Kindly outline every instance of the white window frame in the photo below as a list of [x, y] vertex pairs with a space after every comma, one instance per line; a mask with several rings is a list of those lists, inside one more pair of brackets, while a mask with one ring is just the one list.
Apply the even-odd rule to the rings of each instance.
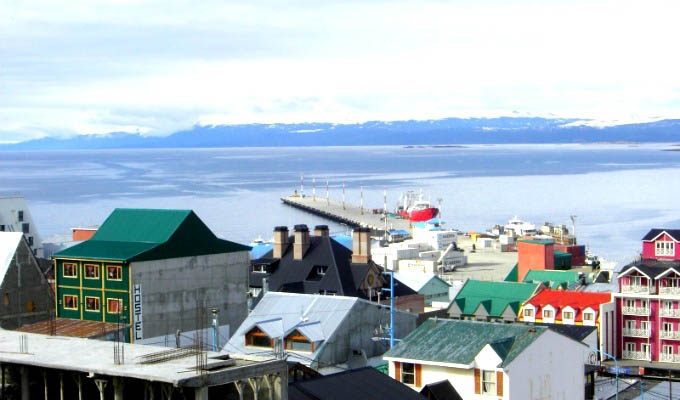
[[667, 355], [672, 355], [674, 354], [672, 345], [663, 345], [662, 348], [662, 354]]
[[642, 309], [648, 309], [649, 307], [649, 303], [647, 299], [640, 299], [640, 306], [638, 306]]
[[649, 321], [640, 321], [640, 329], [644, 331], [648, 331], [650, 329], [650, 325]]
[[[552, 309], [546, 309], [542, 310], [542, 317], [545, 319], [550, 319], [554, 318], [554, 310]], [[549, 313], [549, 315], [546, 315], [546, 313]]]
[[630, 284], [633, 286], [645, 286], [642, 282], [643, 277], [639, 275], [634, 275], [630, 276]]
[[637, 347], [635, 342], [627, 342], [626, 341], [625, 346], [626, 351], [631, 352], [635, 352], [637, 351]]
[[632, 330], [633, 329], [637, 329], [636, 325], [636, 321], [634, 320], [626, 320], [625, 323], [626, 329]]
[[674, 325], [670, 322], [664, 322], [662, 326], [662, 330], [665, 332], [672, 332], [674, 331], [673, 326]]
[[[481, 394], [495, 396], [497, 395], [497, 381], [496, 383], [497, 376], [495, 370], [481, 370]], [[485, 378], [488, 373], [493, 379], [486, 380]], [[490, 385], [488, 389], [486, 385]]]
[[562, 313], [562, 319], [565, 320], [573, 320], [574, 318], [574, 311], [568, 310], [563, 310]]
[[625, 307], [631, 308], [635, 308], [636, 307], [636, 303], [635, 299], [630, 298], [626, 298], [625, 301]]
[[659, 240], [655, 242], [655, 256], [675, 256], [675, 242], [671, 240]]
[[585, 321], [591, 322], [594, 321], [594, 313], [590, 312], [583, 312], [582, 316], [583, 315], [582, 319], [585, 323]]
[[673, 310], [673, 301], [668, 300], [664, 300], [662, 303], [662, 309], [665, 310], [669, 310], [667, 311]]
[[253, 266], [253, 272], [256, 273], [267, 273], [267, 266], [264, 264], [256, 264], [254, 265]]
[[534, 316], [534, 309], [532, 308], [525, 308], [523, 311], [523, 316], [529, 318], [533, 318]]
[[650, 354], [651, 350], [651, 345], [647, 343], [641, 343], [641, 348], [640, 350], [641, 352], [646, 354]]

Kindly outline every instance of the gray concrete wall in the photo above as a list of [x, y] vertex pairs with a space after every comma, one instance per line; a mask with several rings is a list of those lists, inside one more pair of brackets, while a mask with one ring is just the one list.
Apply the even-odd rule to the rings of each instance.
[[[233, 333], [247, 315], [246, 297], [248, 288], [248, 270], [250, 261], [248, 251], [240, 252], [131, 263], [132, 277], [132, 284], [142, 284], [143, 332], [145, 338], [174, 333], [178, 330], [189, 331], [208, 326], [212, 323], [211, 308], [219, 308], [219, 325], [229, 324]], [[204, 327], [197, 327], [199, 309], [205, 307]], [[223, 337], [219, 341], [223, 343], [229, 338]], [[211, 343], [213, 338], [207, 338]]]
[[[390, 310], [386, 307], [380, 307], [376, 304], [365, 301], [358, 301], [340, 325], [333, 336], [323, 344], [323, 348], [319, 354], [316, 363], [311, 366], [315, 368], [322, 368], [332, 365], [350, 362], [353, 367], [361, 366], [360, 359], [364, 357], [368, 358], [384, 354], [389, 348], [389, 341], [373, 341], [372, 338], [376, 336], [389, 337], [385, 331], [380, 336], [374, 333], [380, 326], [384, 327], [390, 323]], [[395, 311], [395, 338], [403, 338], [416, 328], [417, 314]], [[362, 351], [362, 356], [354, 355], [355, 350]]]
[[[11, 330], [48, 319], [50, 311], [54, 309], [54, 301], [52, 290], [43, 275], [24, 238], [22, 238], [0, 287], [0, 327]], [[29, 308], [29, 302], [33, 303], [33, 312]]]

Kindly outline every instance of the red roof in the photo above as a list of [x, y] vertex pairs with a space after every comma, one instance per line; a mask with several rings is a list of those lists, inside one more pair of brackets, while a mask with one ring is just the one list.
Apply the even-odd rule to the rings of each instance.
[[590, 308], [594, 310], [597, 316], [600, 304], [607, 303], [612, 301], [612, 297], [611, 293], [573, 291], [544, 289], [534, 296], [525, 302], [525, 305], [530, 304], [536, 307], [536, 315], [539, 315], [540, 310], [545, 306], [549, 305], [555, 308], [555, 321], [560, 321], [562, 318], [561, 313], [561, 309], [568, 306], [574, 309], [576, 315], [574, 321], [578, 322], [582, 321], [581, 316], [583, 310]]

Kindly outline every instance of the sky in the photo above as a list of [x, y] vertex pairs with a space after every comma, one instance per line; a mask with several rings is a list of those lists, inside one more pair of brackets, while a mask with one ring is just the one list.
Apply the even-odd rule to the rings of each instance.
[[43, 137], [115, 132], [138, 132], [145, 135], [164, 135], [196, 125], [291, 122], [349, 122], [479, 116], [526, 115], [584, 118], [617, 123], [680, 117], [680, 57], [677, 41], [680, 36], [680, 1], [483, 1], [290, 0], [110, 1], [5, 1], [0, 2], [0, 143]]

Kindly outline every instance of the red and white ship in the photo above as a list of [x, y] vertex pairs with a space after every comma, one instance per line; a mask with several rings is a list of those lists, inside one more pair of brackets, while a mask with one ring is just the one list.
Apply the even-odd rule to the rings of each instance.
[[422, 194], [418, 195], [412, 191], [409, 191], [401, 196], [400, 200], [396, 209], [395, 213], [400, 216], [414, 222], [427, 221], [438, 216], [439, 212], [438, 208], [432, 206], [430, 202], [423, 199]]

